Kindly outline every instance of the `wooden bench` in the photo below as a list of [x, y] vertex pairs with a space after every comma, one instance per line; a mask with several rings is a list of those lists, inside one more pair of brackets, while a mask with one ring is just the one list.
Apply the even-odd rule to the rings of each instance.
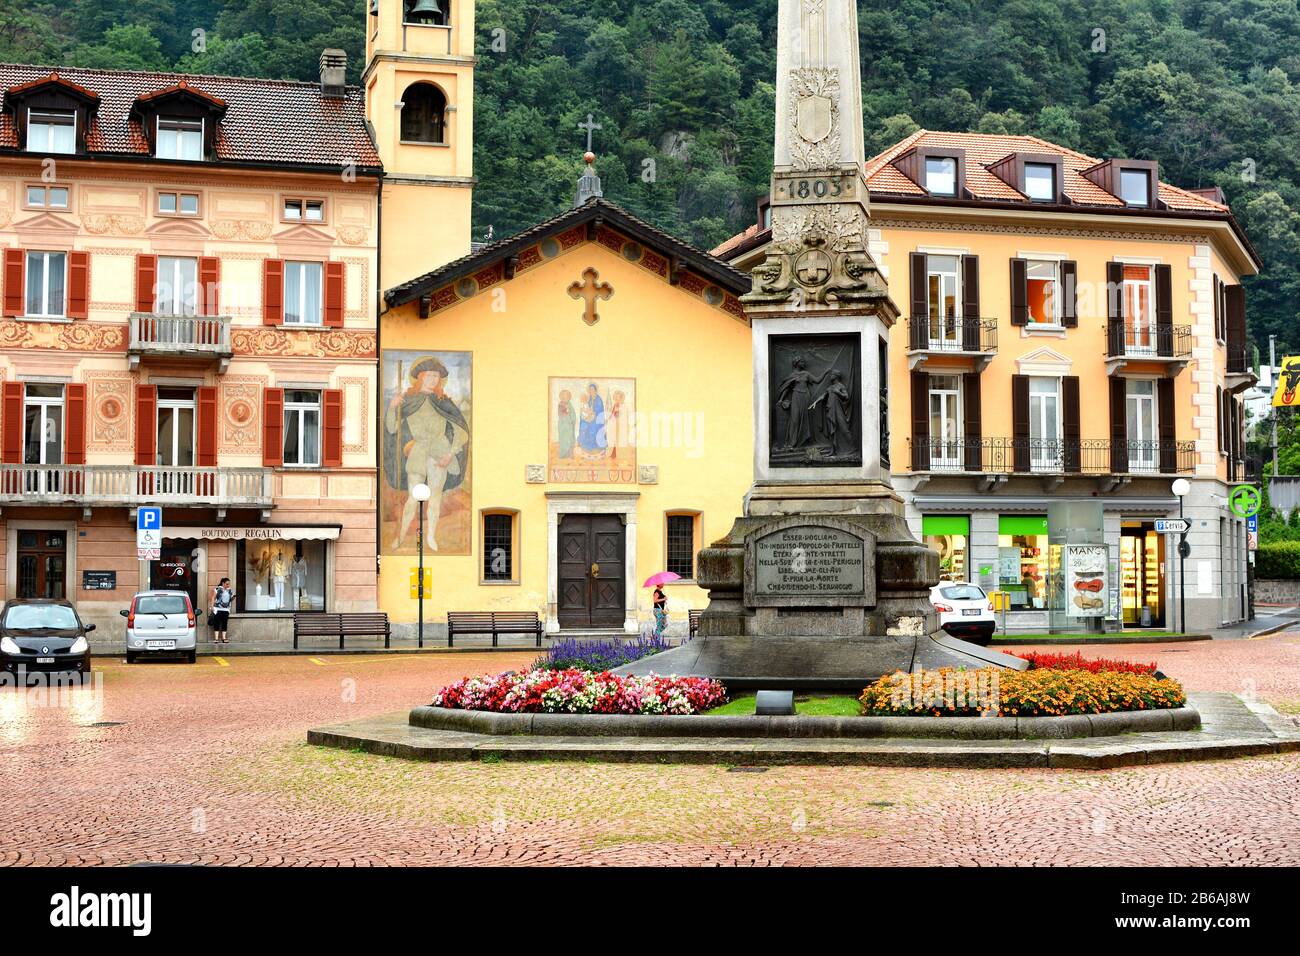
[[371, 636], [383, 636], [385, 649], [390, 647], [390, 626], [387, 614], [382, 612], [335, 613], [312, 612], [294, 613], [294, 624], [293, 645], [296, 650], [299, 646], [299, 638], [338, 637], [340, 650], [344, 649], [346, 637]]
[[694, 638], [697, 634], [700, 621], [703, 609], [690, 609], [688, 613], [689, 615], [689, 637]]
[[455, 636], [471, 634], [491, 634], [493, 647], [498, 646], [498, 636], [505, 634], [531, 634], [535, 636], [536, 646], [540, 648], [544, 631], [543, 624], [536, 612], [501, 611], [483, 612], [449, 612], [447, 614], [447, 625], [448, 647], [453, 647]]

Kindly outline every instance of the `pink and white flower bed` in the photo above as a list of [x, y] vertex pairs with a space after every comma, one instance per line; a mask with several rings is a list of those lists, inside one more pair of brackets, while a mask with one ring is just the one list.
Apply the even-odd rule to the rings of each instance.
[[655, 715], [691, 715], [711, 709], [727, 701], [723, 684], [709, 679], [649, 676], [629, 677], [573, 669], [556, 671], [539, 669], [526, 672], [465, 678], [435, 693], [432, 703], [434, 707], [504, 713], [533, 713]]

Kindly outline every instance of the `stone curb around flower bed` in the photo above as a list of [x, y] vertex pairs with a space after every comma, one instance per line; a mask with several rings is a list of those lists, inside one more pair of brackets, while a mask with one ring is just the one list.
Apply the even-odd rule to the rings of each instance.
[[1127, 733], [1199, 730], [1202, 724], [1196, 709], [1185, 708], [1044, 717], [813, 717], [797, 715], [780, 717], [569, 714], [526, 714], [471, 711], [422, 706], [409, 712], [410, 726], [496, 736], [782, 738], [927, 738], [984, 740], [1001, 739], [1064, 739], [1111, 736]]

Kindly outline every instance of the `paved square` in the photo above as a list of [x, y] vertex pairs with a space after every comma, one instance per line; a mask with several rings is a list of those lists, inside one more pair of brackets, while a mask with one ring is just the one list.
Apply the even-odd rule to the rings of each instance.
[[[198, 665], [97, 663], [104, 682], [53, 702], [0, 689], [0, 850], [4, 864], [127, 864], [144, 861], [245, 865], [546, 864], [1293, 864], [1300, 863], [1300, 755], [1096, 772], [789, 767], [754, 773], [715, 767], [481, 763], [422, 764], [312, 747], [302, 742], [306, 727], [398, 711], [427, 700], [435, 686], [462, 675], [527, 665], [534, 653], [204, 659]], [[1096, 648], [1087, 655], [1153, 660], [1192, 689], [1252, 693], [1284, 710], [1300, 711], [1300, 633], [1285, 633], [1255, 640]]]

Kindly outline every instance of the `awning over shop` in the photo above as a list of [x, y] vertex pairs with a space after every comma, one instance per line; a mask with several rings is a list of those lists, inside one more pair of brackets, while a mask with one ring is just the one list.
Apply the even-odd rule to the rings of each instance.
[[1048, 534], [1048, 520], [1046, 515], [999, 515], [999, 535], [1020, 535], [1035, 536]]
[[341, 525], [307, 526], [274, 526], [261, 525], [246, 527], [211, 526], [207, 527], [164, 527], [163, 540], [177, 540], [190, 539], [212, 541], [235, 541], [244, 540], [267, 541], [298, 541], [337, 540], [341, 532]]
[[923, 515], [922, 520], [922, 533], [926, 536], [953, 535], [970, 535], [970, 517], [966, 515]]

